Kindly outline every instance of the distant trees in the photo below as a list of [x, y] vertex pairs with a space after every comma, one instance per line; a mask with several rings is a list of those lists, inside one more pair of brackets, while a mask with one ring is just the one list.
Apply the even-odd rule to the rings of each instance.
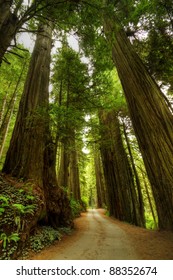
[[58, 182], [60, 186], [67, 188], [71, 196], [77, 201], [81, 202], [79, 171], [79, 164], [77, 144], [80, 138], [80, 130], [83, 126], [87, 102], [84, 97], [89, 98], [89, 92], [88, 88], [89, 78], [86, 64], [82, 62], [79, 55], [73, 49], [69, 47], [65, 37], [61, 49], [57, 55], [55, 55], [54, 69], [54, 73], [52, 77], [53, 91], [52, 96], [54, 99], [54, 103], [52, 106], [52, 120], [54, 120], [54, 125], [57, 132], [56, 137], [60, 144], [60, 160], [58, 174]]

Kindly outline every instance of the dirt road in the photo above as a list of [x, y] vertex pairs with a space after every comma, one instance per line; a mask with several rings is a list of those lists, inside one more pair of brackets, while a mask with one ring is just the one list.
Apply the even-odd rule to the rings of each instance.
[[74, 233], [70, 236], [66, 237], [63, 241], [56, 243], [49, 248], [43, 251], [39, 254], [33, 257], [34, 259], [61, 260], [128, 260], [139, 259], [130, 242], [126, 233], [108, 217], [104, 217], [98, 210], [93, 209], [84, 214], [79, 218], [77, 220], [76, 229]]

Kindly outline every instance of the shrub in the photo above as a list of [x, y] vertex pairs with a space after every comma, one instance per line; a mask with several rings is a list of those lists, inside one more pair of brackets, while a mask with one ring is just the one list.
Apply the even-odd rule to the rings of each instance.
[[81, 210], [81, 205], [79, 201], [77, 201], [72, 197], [71, 196], [70, 202], [70, 206], [72, 210], [72, 214], [73, 218], [78, 217], [79, 217], [82, 209]]
[[56, 230], [49, 226], [42, 226], [38, 231], [38, 232], [29, 238], [30, 247], [33, 251], [38, 252], [44, 248], [45, 247], [53, 243], [53, 241], [58, 240], [60, 240], [62, 235], [61, 235], [60, 231]]

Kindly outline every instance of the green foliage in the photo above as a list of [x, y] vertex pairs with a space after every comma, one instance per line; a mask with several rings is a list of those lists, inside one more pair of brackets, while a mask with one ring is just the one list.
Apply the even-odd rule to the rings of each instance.
[[107, 209], [105, 215], [109, 217], [110, 217], [110, 213]]
[[59, 229], [60, 233], [64, 234], [64, 233], [68, 235], [70, 235], [72, 233], [72, 229], [67, 227], [60, 227]]
[[72, 196], [70, 200], [70, 205], [72, 212], [72, 214], [73, 218], [78, 217], [80, 216], [81, 210], [81, 205], [79, 201], [76, 201]]
[[18, 243], [23, 232], [26, 224], [30, 222], [37, 210], [37, 205], [39, 202], [39, 198], [30, 191], [28, 191], [25, 185], [26, 189], [22, 188], [19, 189], [11, 185], [0, 175], [0, 208], [4, 208], [1, 212], [0, 227], [0, 236], [2, 247], [0, 258], [3, 259], [12, 259], [18, 247]]
[[2, 195], [0, 195], [0, 214], [1, 216], [3, 212], [4, 214], [5, 210], [5, 207], [9, 206], [9, 199], [6, 197]]
[[18, 233], [12, 233], [11, 235], [7, 236], [6, 233], [1, 233], [0, 238], [1, 241], [2, 239], [3, 243], [3, 248], [6, 249], [7, 245], [7, 243], [10, 243], [12, 241], [17, 242], [21, 239], [20, 238]]
[[145, 212], [146, 227], [148, 229], [157, 229], [157, 225], [155, 223], [151, 214], [147, 212]]
[[[22, 204], [12, 204], [12, 208], [13, 206], [17, 211], [19, 214], [29, 214], [34, 215], [34, 212], [36, 211], [34, 211], [36, 207], [33, 203], [33, 205], [26, 205], [26, 206]], [[30, 198], [29, 199], [30, 201]]]
[[25, 223], [25, 220], [22, 220], [20, 216], [15, 216], [14, 221], [17, 227], [17, 232], [22, 231], [23, 231]]
[[89, 200], [88, 196], [82, 196], [81, 201], [82, 199], [82, 204], [83, 204], [85, 209], [87, 209], [87, 208], [89, 204]]
[[44, 226], [38, 230], [38, 232], [29, 238], [30, 247], [33, 251], [38, 252], [44, 248], [45, 247], [53, 243], [53, 241], [57, 240], [61, 240], [61, 237], [62, 235], [59, 230], [56, 230], [51, 227], [45, 226]]
[[[11, 51], [16, 53], [18, 56], [13, 55], [15, 54], [7, 53], [6, 58], [9, 64], [3, 62], [0, 68], [0, 113], [1, 111], [0, 118], [0, 151], [3, 153], [0, 157], [0, 167], [2, 167], [5, 157], [6, 152], [9, 144], [16, 117], [16, 112], [17, 112], [20, 99], [25, 81], [27, 68], [30, 57], [29, 52], [25, 52], [15, 48], [11, 49]], [[5, 143], [3, 146], [2, 144], [5, 136]], [[18, 47], [24, 48], [20, 44]], [[9, 119], [10, 122], [8, 126]], [[2, 147], [2, 152], [1, 150]]]
[[9, 206], [9, 201], [8, 203], [9, 199], [8, 198], [2, 195], [0, 195], [0, 200], [1, 206]]
[[6, 197], [2, 195], [0, 195], [0, 217], [5, 211], [5, 207], [8, 207], [9, 205], [9, 199]]

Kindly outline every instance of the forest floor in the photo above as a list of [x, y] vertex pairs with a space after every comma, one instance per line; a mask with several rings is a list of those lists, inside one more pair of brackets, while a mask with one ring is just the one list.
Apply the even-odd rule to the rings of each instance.
[[104, 211], [101, 209], [93, 210], [88, 211], [87, 213], [82, 213], [81, 217], [75, 219], [75, 228], [71, 235], [63, 237], [61, 241], [55, 241], [55, 243], [49, 247], [44, 249], [39, 253], [30, 255], [29, 259], [36, 260], [71, 260], [92, 260], [90, 259], [101, 260], [111, 259], [120, 260], [128, 260], [132, 259], [137, 260], [173, 260], [173, 233], [165, 231], [149, 230], [124, 223], [112, 218], [105, 216]]

